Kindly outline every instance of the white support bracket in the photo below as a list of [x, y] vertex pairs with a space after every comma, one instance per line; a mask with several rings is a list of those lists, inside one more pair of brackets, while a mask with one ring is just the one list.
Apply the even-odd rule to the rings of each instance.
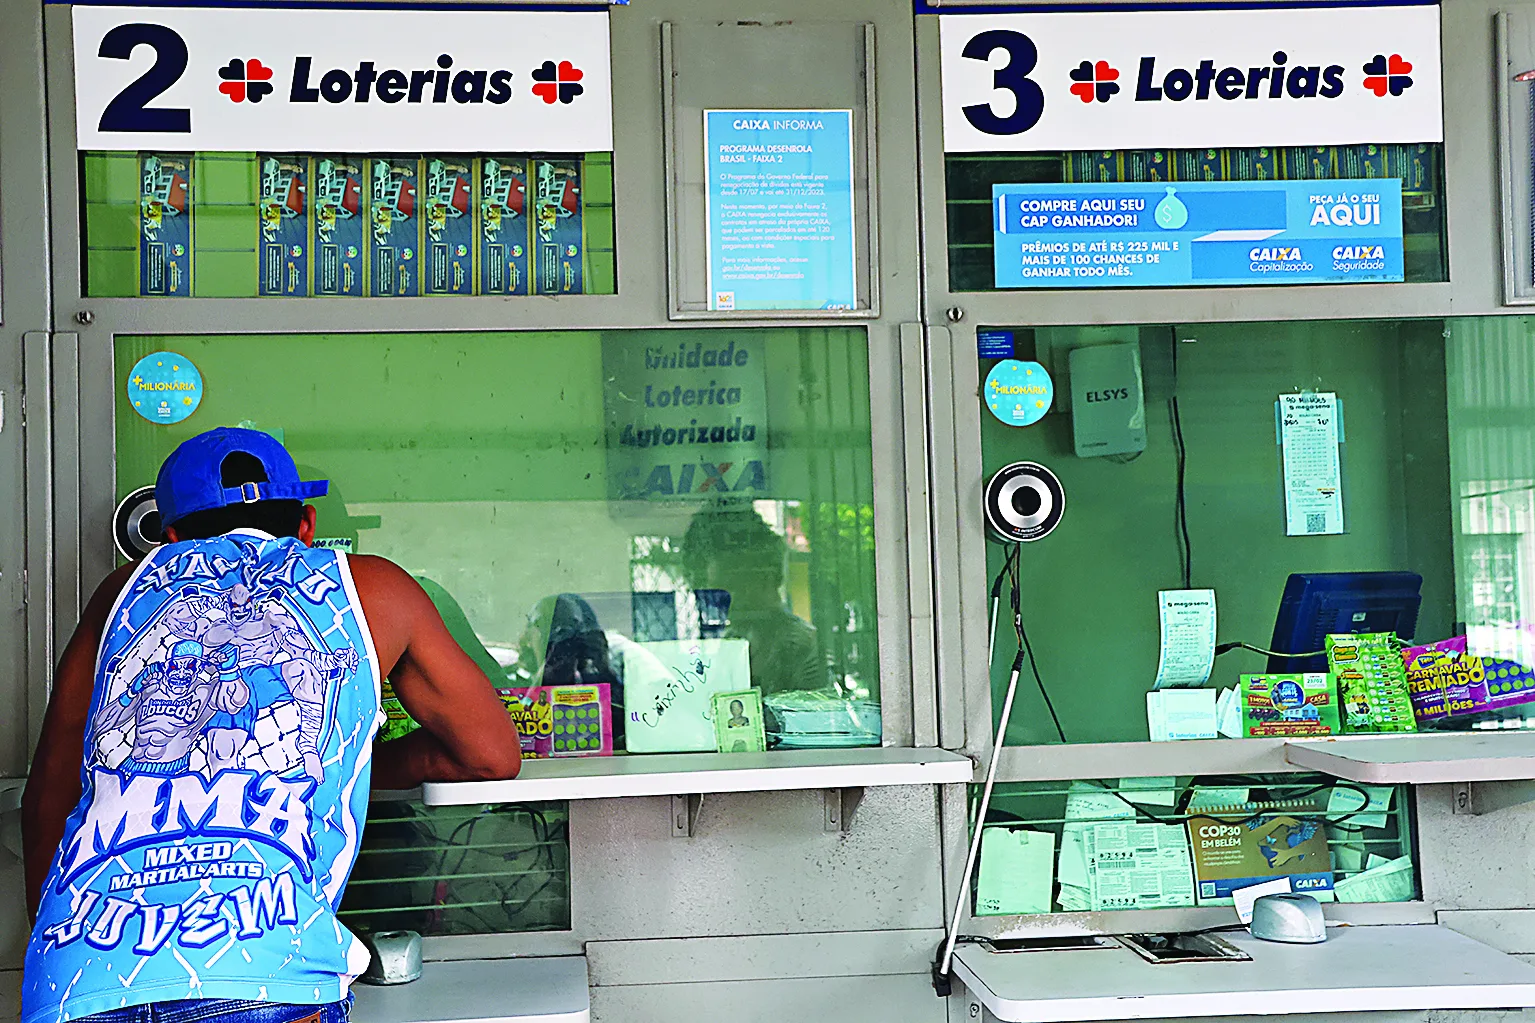
[[694, 835], [703, 799], [702, 794], [672, 795], [670, 801], [671, 835], [675, 838], [690, 838]]
[[824, 830], [829, 833], [850, 833], [854, 816], [864, 797], [864, 787], [847, 787], [845, 788], [823, 790], [824, 810]]
[[1452, 813], [1457, 814], [1480, 815], [1535, 801], [1535, 780], [1457, 782], [1452, 784]]

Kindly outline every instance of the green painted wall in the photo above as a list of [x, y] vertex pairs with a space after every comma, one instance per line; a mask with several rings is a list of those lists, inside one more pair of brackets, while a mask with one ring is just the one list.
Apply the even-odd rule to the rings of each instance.
[[[730, 494], [731, 499], [767, 501], [796, 519], [803, 536], [787, 543], [790, 605], [817, 626], [822, 646], [839, 670], [878, 692], [868, 351], [862, 327], [749, 330], [501, 333], [138, 336], [117, 338], [115, 407], [118, 497], [154, 481], [160, 462], [183, 440], [210, 427], [246, 424], [280, 434], [307, 477], [332, 480], [331, 496], [318, 500], [320, 536], [352, 536], [361, 552], [383, 554], [450, 591], [485, 644], [514, 646], [537, 599], [558, 592], [627, 593], [636, 582], [636, 536], [681, 538], [696, 511], [721, 495], [695, 493], [690, 500], [610, 502], [608, 437], [604, 409], [604, 341], [624, 348], [675, 347], [683, 337], [719, 346], [753, 340], [765, 355], [767, 489]], [[129, 373], [141, 357], [164, 349], [189, 358], [204, 377], [204, 398], [192, 417], [172, 426], [149, 423], [132, 410], [126, 396]]]
[[[1286, 576], [1293, 572], [1408, 569], [1426, 577], [1418, 636], [1436, 639], [1449, 636], [1454, 620], [1443, 322], [1428, 321], [1202, 325], [1178, 328], [1178, 392], [1187, 456], [1186, 486], [1194, 587], [1216, 589], [1220, 639], [1268, 645]], [[1045, 682], [1070, 742], [1146, 740], [1145, 695], [1155, 677], [1158, 649], [1157, 591], [1181, 586], [1174, 527], [1175, 463], [1167, 405], [1172, 389], [1172, 331], [1166, 327], [1098, 329], [1095, 341], [1115, 335], [1139, 341], [1146, 387], [1148, 450], [1127, 464], [1073, 455], [1070, 414], [1054, 413], [1032, 428], [1007, 428], [983, 411], [982, 442], [986, 473], [1021, 458], [1041, 462], [1056, 471], [1066, 490], [1066, 513], [1056, 533], [1022, 548], [1023, 617]], [[1273, 404], [1280, 392], [1336, 391], [1344, 404], [1345, 535], [1325, 537], [1286, 537]], [[1017, 745], [1060, 741], [1026, 668], [1007, 741]], [[1211, 685], [1235, 685], [1239, 673], [1265, 670], [1265, 658], [1238, 650], [1217, 659]], [[1000, 698], [1017, 645], [1005, 626], [999, 630], [992, 683]], [[1001, 548], [988, 544], [989, 572], [1000, 570]], [[1029, 332], [1020, 332], [1021, 357], [1027, 357]], [[1052, 335], [1070, 343], [1069, 330]]]

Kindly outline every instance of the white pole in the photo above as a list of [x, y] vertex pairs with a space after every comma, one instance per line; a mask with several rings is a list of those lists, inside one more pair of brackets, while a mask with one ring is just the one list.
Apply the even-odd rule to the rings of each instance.
[[939, 969], [939, 975], [947, 975], [950, 971], [954, 948], [958, 937], [957, 926], [970, 892], [970, 884], [983, 832], [983, 827], [995, 783], [1000, 751], [1010, 718], [1021, 668], [1023, 653], [1021, 649], [1014, 663], [1005, 697], [998, 729], [993, 743], [981, 800], [976, 817], [976, 822], [948, 929], [944, 952]]

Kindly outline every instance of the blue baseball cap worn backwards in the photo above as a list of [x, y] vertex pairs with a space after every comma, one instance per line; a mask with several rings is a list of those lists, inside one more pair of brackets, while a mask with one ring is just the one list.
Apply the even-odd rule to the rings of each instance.
[[[157, 477], [155, 498], [162, 525], [170, 525], [190, 514], [237, 504], [269, 500], [304, 500], [327, 495], [328, 480], [301, 481], [292, 457], [282, 444], [267, 433], [249, 429], [222, 427], [192, 437], [178, 446], [164, 462]], [[268, 481], [225, 488], [221, 479], [223, 461], [233, 453], [244, 453], [257, 459], [264, 468]]]

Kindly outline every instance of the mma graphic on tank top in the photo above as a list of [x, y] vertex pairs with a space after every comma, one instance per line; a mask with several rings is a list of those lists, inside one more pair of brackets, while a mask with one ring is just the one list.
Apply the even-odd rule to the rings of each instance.
[[86, 731], [85, 800], [71, 817], [44, 891], [39, 927], [28, 950], [27, 977], [76, 978], [64, 991], [26, 990], [27, 1020], [67, 1019], [123, 1005], [199, 996], [308, 1003], [338, 1000], [367, 960], [359, 942], [334, 916], [356, 854], [367, 804], [370, 745], [380, 717], [376, 661], [345, 555], [244, 529], [218, 538], [159, 547], [137, 570], [113, 609], [98, 659], [96, 689]]

